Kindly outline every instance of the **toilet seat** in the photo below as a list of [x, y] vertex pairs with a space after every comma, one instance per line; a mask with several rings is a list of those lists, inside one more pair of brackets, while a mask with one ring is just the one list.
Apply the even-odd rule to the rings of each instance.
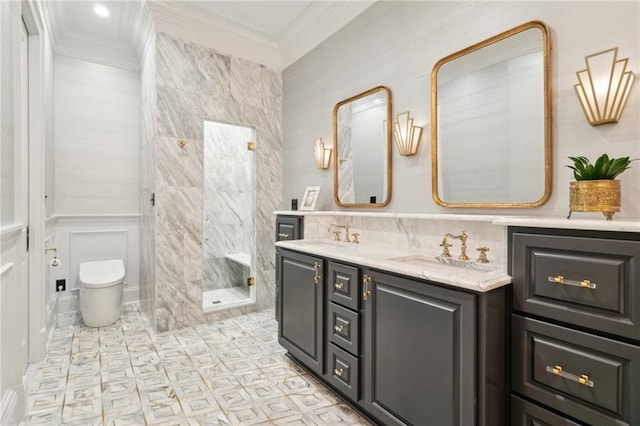
[[125, 273], [124, 265], [122, 259], [118, 259], [112, 260], [80, 263], [79, 278], [81, 285], [87, 288], [104, 288], [113, 286], [122, 283]]

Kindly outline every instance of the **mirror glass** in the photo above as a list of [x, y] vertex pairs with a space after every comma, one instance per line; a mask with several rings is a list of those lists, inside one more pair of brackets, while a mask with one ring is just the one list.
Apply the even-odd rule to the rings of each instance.
[[550, 156], [549, 45], [548, 29], [541, 22], [530, 22], [498, 35], [440, 60], [434, 67], [432, 74], [432, 189], [434, 201], [444, 207], [536, 207], [547, 201], [551, 190]]
[[343, 207], [371, 207], [388, 205], [391, 197], [391, 94], [389, 89], [382, 85], [339, 102], [335, 105], [333, 119], [334, 145], [334, 199], [337, 205]]

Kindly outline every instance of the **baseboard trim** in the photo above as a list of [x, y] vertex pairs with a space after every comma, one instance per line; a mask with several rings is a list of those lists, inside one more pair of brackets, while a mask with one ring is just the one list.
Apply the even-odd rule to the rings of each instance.
[[[65, 312], [76, 312], [80, 310], [79, 297], [79, 289], [72, 289], [68, 295], [58, 296], [56, 313]], [[122, 303], [125, 304], [135, 302], [140, 302], [140, 287], [130, 287], [132, 288], [125, 287], [123, 291], [123, 296]]]

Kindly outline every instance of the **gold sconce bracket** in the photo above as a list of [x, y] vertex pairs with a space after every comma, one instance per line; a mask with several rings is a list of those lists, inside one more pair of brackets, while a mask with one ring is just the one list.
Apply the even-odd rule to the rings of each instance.
[[618, 47], [589, 55], [585, 57], [586, 69], [577, 71], [578, 83], [574, 85], [575, 90], [588, 122], [593, 126], [602, 124], [618, 122], [627, 99], [635, 76], [633, 72], [627, 68], [629, 58], [618, 59]]
[[184, 149], [186, 145], [186, 141], [181, 139], [177, 141], [177, 144], [179, 148]]

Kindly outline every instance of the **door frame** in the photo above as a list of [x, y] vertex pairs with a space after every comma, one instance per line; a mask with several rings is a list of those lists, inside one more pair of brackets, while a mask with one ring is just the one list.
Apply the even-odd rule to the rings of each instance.
[[45, 283], [45, 258], [44, 251], [45, 229], [45, 154], [45, 122], [46, 102], [44, 74], [45, 58], [45, 29], [41, 6], [32, 0], [23, 0], [21, 4], [22, 8], [22, 18], [29, 34], [29, 67], [28, 71], [29, 81], [29, 138], [28, 147], [29, 177], [28, 181], [29, 227], [29, 283], [29, 337], [29, 362], [33, 363], [41, 360], [45, 357], [47, 340], [52, 322], [52, 310], [45, 297], [51, 292], [51, 283]]

